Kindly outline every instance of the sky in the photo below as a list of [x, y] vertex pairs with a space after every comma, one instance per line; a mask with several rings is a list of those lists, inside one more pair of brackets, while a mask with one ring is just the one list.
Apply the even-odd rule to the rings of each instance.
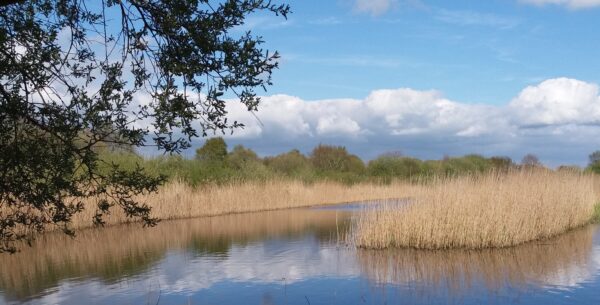
[[[489, 0], [483, 1], [383, 0], [288, 1], [293, 13], [286, 19], [270, 15], [252, 15], [240, 30], [251, 30], [265, 39], [265, 48], [281, 53], [280, 68], [273, 73], [273, 84], [264, 94], [255, 119], [235, 103], [229, 105], [230, 116], [246, 124], [246, 128], [226, 137], [230, 145], [242, 144], [253, 149], [263, 156], [281, 153], [297, 148], [306, 153], [320, 143], [346, 146], [349, 150], [367, 161], [389, 151], [399, 151], [408, 156], [431, 159], [475, 153], [487, 156], [508, 156], [518, 162], [527, 153], [534, 153], [547, 165], [573, 164], [586, 165], [589, 153], [600, 148], [600, 94], [598, 86], [600, 82], [600, 38], [596, 35], [600, 25], [600, 0]], [[202, 145], [203, 139], [194, 142], [195, 147]]]

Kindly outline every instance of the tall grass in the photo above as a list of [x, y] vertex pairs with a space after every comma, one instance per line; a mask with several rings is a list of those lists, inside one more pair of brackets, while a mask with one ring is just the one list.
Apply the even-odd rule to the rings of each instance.
[[406, 247], [410, 248], [429, 249], [467, 248], [476, 249], [512, 246], [530, 241], [551, 237], [580, 226], [590, 222], [598, 197], [594, 187], [594, 177], [566, 172], [555, 172], [534, 170], [499, 174], [491, 174], [450, 179], [442, 178], [415, 190], [412, 200], [404, 206], [371, 211], [358, 221], [353, 241], [360, 247], [371, 248]]
[[[293, 180], [272, 180], [235, 183], [192, 186], [184, 182], [176, 180], [160, 188], [157, 194], [153, 194], [138, 199], [149, 205], [152, 209], [152, 216], [161, 219], [174, 219], [200, 217], [301, 207], [361, 201], [367, 201], [384, 199], [403, 198], [411, 195], [418, 186], [402, 182], [398, 182], [387, 185], [364, 183], [349, 185], [336, 182], [324, 181], [309, 183]], [[85, 203], [85, 209], [73, 217], [72, 228], [83, 228], [92, 225], [91, 221], [96, 211], [96, 204], [92, 199]], [[115, 208], [112, 213], [105, 218], [107, 224], [113, 224], [126, 223], [130, 221], [121, 210]]]

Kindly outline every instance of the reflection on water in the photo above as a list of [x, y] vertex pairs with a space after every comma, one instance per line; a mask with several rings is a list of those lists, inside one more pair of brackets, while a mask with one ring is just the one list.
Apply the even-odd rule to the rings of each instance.
[[377, 251], [357, 250], [337, 242], [349, 231], [352, 214], [360, 212], [355, 209], [296, 209], [291, 210], [163, 222], [155, 228], [143, 229], [136, 226], [122, 226], [81, 232], [75, 241], [61, 234], [48, 234], [18, 255], [0, 255], [0, 303], [63, 304], [80, 304], [83, 299], [93, 304], [208, 304], [444, 304], [514, 303], [529, 304], [561, 303], [568, 304], [600, 304], [600, 229], [593, 225], [555, 239], [508, 249], [477, 251], [435, 251], [399, 250]]
[[409, 249], [386, 250], [382, 251], [364, 250], [358, 251], [358, 261], [364, 274], [376, 284], [406, 285], [417, 284], [430, 288], [448, 285], [445, 289], [454, 293], [468, 292], [473, 284], [484, 284], [491, 292], [502, 288], [508, 283], [519, 288], [527, 285], [550, 286], [574, 286], [593, 277], [599, 266], [593, 260], [593, 238], [596, 228], [590, 227], [565, 234], [555, 239], [542, 242], [527, 244], [518, 247], [492, 250], [469, 251], [465, 250], [437, 251], [428, 251]]

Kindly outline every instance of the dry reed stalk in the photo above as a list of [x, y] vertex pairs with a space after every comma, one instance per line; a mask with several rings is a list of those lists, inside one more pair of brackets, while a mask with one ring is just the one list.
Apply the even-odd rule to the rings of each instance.
[[[388, 185], [382, 185], [366, 183], [349, 186], [333, 182], [320, 182], [309, 185], [299, 181], [269, 181], [261, 183], [250, 183], [219, 186], [215, 185], [198, 187], [194, 188], [182, 182], [174, 181], [161, 188], [158, 193], [140, 199], [152, 206], [152, 216], [161, 219], [176, 219], [223, 215], [237, 213], [252, 212], [342, 203], [407, 197], [418, 187], [407, 183], [395, 183]], [[72, 224], [72, 228], [84, 228], [92, 225], [91, 219], [95, 213], [95, 204], [91, 199], [86, 205], [85, 210], [74, 216]], [[126, 223], [130, 221], [121, 211], [115, 208], [113, 213], [105, 218], [107, 224], [113, 224]]]
[[505, 174], [493, 174], [453, 179], [441, 179], [429, 185], [414, 189], [414, 197], [408, 205], [371, 211], [358, 221], [354, 236], [354, 241], [358, 247], [381, 249], [391, 247], [404, 247], [422, 249], [439, 249], [462, 248], [476, 249], [513, 246], [522, 243], [551, 237], [589, 223], [593, 213], [594, 206], [598, 199], [595, 189], [594, 177], [569, 173], [556, 173], [548, 171], [524, 171]]

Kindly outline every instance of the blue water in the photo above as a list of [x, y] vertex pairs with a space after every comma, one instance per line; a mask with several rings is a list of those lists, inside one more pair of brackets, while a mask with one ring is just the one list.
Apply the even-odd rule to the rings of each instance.
[[405, 250], [370, 251], [353, 249], [340, 238], [349, 228], [354, 214], [346, 209], [305, 209], [165, 222], [150, 230], [132, 226], [116, 227], [82, 233], [75, 241], [53, 235], [17, 255], [0, 257], [0, 304], [304, 304], [600, 304], [600, 227], [591, 226], [551, 240], [510, 249], [479, 251], [427, 251]]

